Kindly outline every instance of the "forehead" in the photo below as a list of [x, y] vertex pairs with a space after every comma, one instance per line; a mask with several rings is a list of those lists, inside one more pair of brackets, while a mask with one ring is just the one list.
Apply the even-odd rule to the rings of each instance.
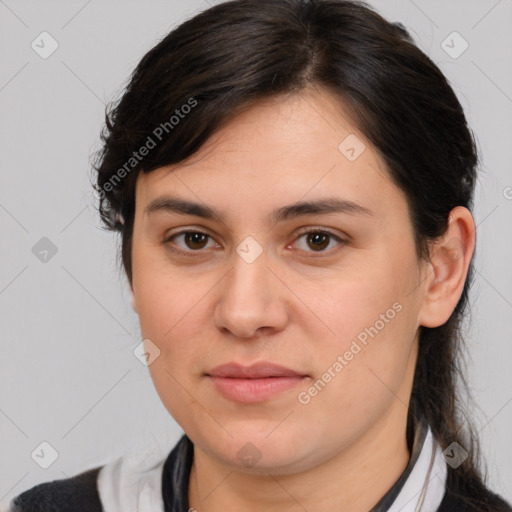
[[139, 175], [137, 183], [137, 203], [145, 206], [166, 192], [223, 209], [235, 208], [239, 213], [260, 210], [275, 210], [275, 206], [299, 200], [311, 200], [328, 195], [371, 206], [378, 213], [391, 200], [403, 200], [402, 194], [392, 183], [379, 155], [362, 134], [351, 122], [340, 101], [329, 93], [308, 91], [300, 94], [270, 98], [257, 102], [235, 117], [216, 133], [193, 155], [178, 164], [163, 167], [146, 174]]

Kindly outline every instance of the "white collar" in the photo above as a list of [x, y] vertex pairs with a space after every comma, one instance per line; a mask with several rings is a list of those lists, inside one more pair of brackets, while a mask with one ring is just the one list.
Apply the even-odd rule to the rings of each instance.
[[433, 512], [437, 511], [441, 503], [445, 493], [446, 480], [447, 474], [447, 466], [440, 446], [435, 440], [429, 427], [428, 431], [419, 456], [410, 474], [400, 492], [395, 500], [386, 512]]
[[110, 463], [103, 466], [98, 474], [97, 486], [104, 512], [137, 512], [142, 511], [165, 512], [162, 494], [162, 475], [165, 458], [156, 462], [148, 463], [148, 458], [140, 454], [128, 453]]

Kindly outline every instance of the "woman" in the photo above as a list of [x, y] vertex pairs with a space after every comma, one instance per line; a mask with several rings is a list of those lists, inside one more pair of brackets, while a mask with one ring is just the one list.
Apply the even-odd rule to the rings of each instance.
[[476, 230], [471, 212], [478, 157], [461, 105], [440, 70], [414, 44], [403, 26], [387, 22], [363, 3], [339, 0], [236, 0], [215, 6], [178, 26], [140, 61], [121, 100], [108, 115], [96, 168], [101, 217], [107, 227], [121, 233], [123, 262], [144, 338], [144, 357], [162, 403], [186, 433], [165, 459], [149, 466], [121, 459], [70, 478], [37, 486], [14, 499], [11, 510], [200, 511], [258, 510], [443, 511], [504, 511], [512, 508], [485, 486], [478, 467], [477, 439], [458, 404], [457, 371], [461, 339], [460, 330], [472, 277]]

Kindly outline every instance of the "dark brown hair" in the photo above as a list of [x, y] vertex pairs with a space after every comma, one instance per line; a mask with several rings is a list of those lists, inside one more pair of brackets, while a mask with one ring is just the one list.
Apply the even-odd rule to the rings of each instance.
[[[102, 133], [103, 146], [95, 162], [100, 215], [106, 227], [121, 232], [123, 266], [131, 283], [131, 246], [135, 207], [135, 184], [138, 174], [183, 161], [194, 153], [218, 130], [238, 113], [258, 100], [281, 94], [295, 94], [309, 87], [322, 87], [334, 93], [348, 110], [352, 121], [373, 145], [387, 165], [390, 178], [405, 194], [410, 210], [418, 257], [428, 259], [430, 243], [445, 233], [450, 211], [460, 205], [471, 209], [478, 162], [476, 145], [460, 103], [442, 72], [415, 44], [402, 24], [388, 22], [363, 2], [336, 0], [234, 0], [211, 7], [175, 28], [144, 56], [134, 71], [122, 97], [107, 110], [105, 127]], [[458, 377], [462, 377], [460, 365], [461, 324], [468, 301], [468, 289], [474, 276], [471, 264], [462, 295], [450, 319], [442, 326], [435, 328], [420, 327], [419, 352], [409, 412], [409, 431], [420, 413], [425, 415], [442, 449], [457, 441], [470, 455], [458, 469], [449, 471], [448, 486], [453, 492], [471, 496], [479, 510], [490, 510], [478, 467], [477, 440], [459, 405]]]

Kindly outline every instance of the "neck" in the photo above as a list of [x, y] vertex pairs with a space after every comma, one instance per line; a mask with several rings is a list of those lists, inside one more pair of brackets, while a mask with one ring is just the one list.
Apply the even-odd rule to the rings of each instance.
[[367, 512], [381, 499], [397, 480], [406, 467], [410, 457], [406, 439], [407, 408], [397, 400], [386, 415], [363, 435], [349, 449], [337, 454], [322, 464], [299, 473], [274, 475], [270, 473], [259, 475], [244, 473], [213, 458], [194, 446], [194, 458], [190, 474], [188, 495], [190, 507], [201, 512], [225, 512], [243, 510], [248, 512], [264, 510], [270, 512], [286, 510], [349, 510], [353, 512]]

